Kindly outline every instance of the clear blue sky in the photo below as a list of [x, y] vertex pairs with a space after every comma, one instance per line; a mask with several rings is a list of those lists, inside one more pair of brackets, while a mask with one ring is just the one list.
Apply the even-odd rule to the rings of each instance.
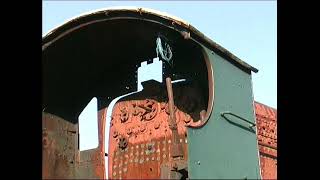
[[53, 28], [71, 18], [83, 13], [97, 9], [113, 6], [135, 6], [151, 8], [168, 13], [181, 18], [187, 21], [210, 38], [230, 51], [241, 59], [253, 66], [259, 69], [259, 73], [253, 74], [253, 90], [255, 100], [275, 108], [277, 108], [277, 8], [276, 1], [195, 1], [132, 1], [64, 1], [43, 1], [43, 35]]

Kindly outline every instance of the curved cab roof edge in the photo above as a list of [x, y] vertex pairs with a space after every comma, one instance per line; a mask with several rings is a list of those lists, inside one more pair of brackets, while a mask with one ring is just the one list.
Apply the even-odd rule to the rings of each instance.
[[248, 64], [237, 57], [226, 49], [207, 37], [202, 33], [194, 27], [187, 22], [177, 17], [170, 15], [166, 13], [151, 9], [147, 8], [129, 7], [112, 7], [110, 8], [105, 8], [92, 11], [88, 12], [72, 18], [48, 32], [43, 38], [43, 43], [42, 48], [43, 50], [55, 41], [66, 34], [70, 33], [74, 30], [89, 24], [102, 21], [123, 18], [132, 18], [135, 14], [134, 18], [136, 19], [156, 21], [162, 24], [166, 21], [171, 21], [171, 27], [177, 30], [176, 26], [177, 27], [187, 30], [184, 32], [190, 32], [191, 36], [201, 43], [202, 43], [209, 48], [221, 54], [226, 57], [226, 59], [238, 65], [256, 73], [258, 72], [258, 69]]

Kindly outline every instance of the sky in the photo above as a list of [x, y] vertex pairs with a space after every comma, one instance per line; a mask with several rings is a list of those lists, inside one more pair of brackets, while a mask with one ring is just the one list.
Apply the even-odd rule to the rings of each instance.
[[[201, 32], [211, 39], [219, 44], [247, 63], [259, 69], [259, 73], [253, 73], [253, 92], [255, 100], [272, 107], [277, 108], [277, 5], [276, 1], [215, 1], [210, 1], [114, 1], [43, 1], [42, 22], [42, 35], [47, 34], [50, 30], [83, 13], [97, 9], [115, 6], [132, 6], [149, 8], [165, 12], [185, 20], [195, 27]], [[89, 103], [88, 108], [94, 110], [83, 111], [90, 112], [89, 115], [83, 114], [79, 117], [80, 130], [85, 128], [86, 132], [80, 132], [80, 148], [87, 149], [97, 147], [97, 141], [92, 141], [92, 139], [97, 139], [97, 132], [91, 133], [97, 129], [97, 124], [87, 123], [90, 121], [83, 121], [91, 115], [97, 117], [96, 114], [95, 99]], [[108, 128], [105, 133], [108, 134]]]

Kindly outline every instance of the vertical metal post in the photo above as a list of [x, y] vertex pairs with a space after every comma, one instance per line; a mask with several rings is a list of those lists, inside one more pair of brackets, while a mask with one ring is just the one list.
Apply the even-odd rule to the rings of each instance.
[[183, 157], [183, 151], [180, 143], [179, 142], [179, 136], [177, 126], [175, 113], [174, 108], [174, 103], [172, 86], [171, 79], [172, 78], [168, 77], [166, 79], [166, 84], [168, 96], [168, 102], [170, 115], [169, 116], [169, 128], [171, 129], [172, 133], [172, 141], [173, 141], [172, 145], [172, 149], [171, 154], [172, 158], [181, 157]]

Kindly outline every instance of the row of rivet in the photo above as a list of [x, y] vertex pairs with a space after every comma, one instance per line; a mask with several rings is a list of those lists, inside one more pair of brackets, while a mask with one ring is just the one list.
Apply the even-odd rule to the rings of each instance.
[[[115, 154], [116, 156], [119, 155], [120, 152], [118, 151], [117, 150]], [[140, 148], [144, 148], [145, 146], [145, 145], [143, 144], [140, 145], [142, 147]], [[136, 149], [139, 149], [139, 145], [138, 144], [137, 146], [136, 144]], [[132, 152], [134, 148], [134, 147], [132, 145], [131, 150]], [[127, 148], [123, 151], [128, 152], [128, 148]], [[183, 139], [180, 139], [180, 143], [182, 143], [183, 141]], [[171, 140], [168, 140], [168, 143], [171, 144]], [[186, 143], [187, 143], [187, 139], [186, 138], [184, 142]], [[163, 141], [163, 144], [167, 143], [165, 142], [167, 141]], [[149, 145], [150, 144], [145, 144], [147, 145], [146, 146]]]
[[[139, 163], [138, 162], [141, 164], [145, 161], [144, 160], [142, 157], [140, 160], [137, 158], [134, 159], [135, 163]], [[118, 171], [119, 176], [120, 174], [121, 176], [122, 172], [123, 171], [125, 173], [126, 173], [128, 169], [127, 168], [126, 166], [122, 169], [124, 170], [119, 169], [121, 170]], [[115, 170], [113, 173], [113, 176], [116, 176], [117, 174], [117, 173]], [[165, 154], [163, 154], [163, 159], [164, 159], [168, 156]], [[155, 157], [151, 157], [151, 160], [154, 161], [155, 159]], [[158, 161], [160, 161], [160, 157], [158, 155], [157, 160]], [[115, 165], [114, 164], [113, 169], [115, 169], [118, 167]], [[122, 162], [120, 165], [119, 163], [119, 168], [123, 167], [122, 166]], [[149, 161], [149, 159], [147, 156], [146, 161]], [[133, 162], [131, 158], [130, 161], [131, 164]], [[127, 162], [124, 162], [124, 164], [127, 165]]]
[[[144, 159], [143, 158], [139, 160], [137, 157], [134, 160], [135, 163], [137, 163], [139, 162], [141, 165], [144, 161]], [[121, 155], [120, 157], [121, 163], [119, 165], [119, 169], [122, 165], [122, 161], [123, 157]], [[164, 159], [168, 156], [165, 154], [162, 155], [163, 159]], [[158, 149], [155, 151], [158, 153], [160, 153], [160, 150], [158, 145]], [[166, 149], [167, 148], [163, 147], [162, 151], [166, 152]], [[155, 159], [155, 157], [152, 156], [151, 159], [153, 162]], [[160, 161], [160, 156], [157, 156], [157, 161]], [[144, 144], [141, 144], [140, 148], [144, 148]], [[133, 152], [132, 151], [130, 154], [130, 158], [131, 157], [133, 156]], [[133, 163], [133, 159], [130, 159], [129, 162], [131, 163]], [[139, 152], [136, 152], [135, 155], [137, 156], [139, 155]], [[127, 154], [125, 154], [125, 158], [129, 158]], [[166, 144], [166, 141], [162, 141], [163, 144]], [[119, 155], [119, 151], [118, 152], [117, 150], [116, 155]], [[146, 161], [149, 161], [149, 157], [148, 158], [147, 156]], [[117, 166], [115, 165], [113, 167], [115, 170]], [[168, 140], [169, 145], [171, 142], [171, 140]], [[136, 145], [137, 150], [139, 147], [139, 145]], [[128, 162], [126, 161], [125, 160], [125, 164], [126, 166]], [[182, 143], [182, 141], [184, 140], [180, 139], [180, 143]], [[114, 160], [116, 163], [117, 159], [117, 158], [115, 158]], [[185, 139], [185, 143], [187, 143], [187, 139]], [[131, 149], [133, 151], [134, 148], [132, 146]], [[143, 151], [140, 154], [143, 155], [144, 154]], [[147, 152], [146, 155], [148, 155]]]
[[[137, 156], [134, 160], [135, 163], [139, 163], [138, 162], [142, 163], [144, 160], [144, 158], [141, 158], [140, 161], [138, 157]], [[163, 158], [164, 160], [167, 156], [166, 154], [163, 154]], [[130, 164], [131, 163], [133, 163], [133, 159], [129, 159]], [[151, 159], [153, 161], [156, 159], [154, 158], [156, 157], [152, 156]], [[161, 160], [160, 159], [160, 156], [157, 156], [157, 161]], [[146, 161], [149, 161], [150, 160], [149, 157], [146, 157]], [[129, 163], [126, 161], [123, 163], [126, 165]], [[119, 167], [123, 166], [122, 165], [122, 163], [119, 163]], [[114, 165], [113, 168], [116, 169], [116, 165]], [[115, 162], [118, 160], [114, 159], [114, 163]]]
[[[135, 158], [134, 161], [136, 163], [140, 162], [138, 163], [142, 164], [144, 162], [144, 158], [141, 158], [140, 160], [137, 158]], [[163, 154], [163, 158], [164, 160], [167, 156], [166, 154]], [[125, 173], [127, 171], [127, 167], [125, 165], [124, 170]], [[151, 160], [154, 161], [155, 159], [155, 157], [151, 157]], [[160, 157], [158, 155], [157, 160], [158, 161], [160, 161]], [[115, 165], [114, 164], [113, 169], [115, 169], [118, 167]], [[119, 163], [119, 168], [123, 167], [122, 166], [122, 162], [120, 165]], [[134, 162], [133, 161], [134, 160], [130, 159], [130, 163]], [[147, 156], [146, 161], [149, 161], [149, 159]], [[123, 163], [126, 165], [127, 165], [127, 162]], [[118, 172], [121, 173], [121, 170]], [[114, 174], [116, 174], [115, 171]]]
[[[118, 172], [119, 175], [123, 174], [122, 173], [122, 172], [126, 173], [128, 169], [126, 168], [128, 167], [124, 167], [122, 171], [121, 168]], [[113, 173], [113, 176], [116, 176], [117, 174], [117, 173], [115, 170]]]

